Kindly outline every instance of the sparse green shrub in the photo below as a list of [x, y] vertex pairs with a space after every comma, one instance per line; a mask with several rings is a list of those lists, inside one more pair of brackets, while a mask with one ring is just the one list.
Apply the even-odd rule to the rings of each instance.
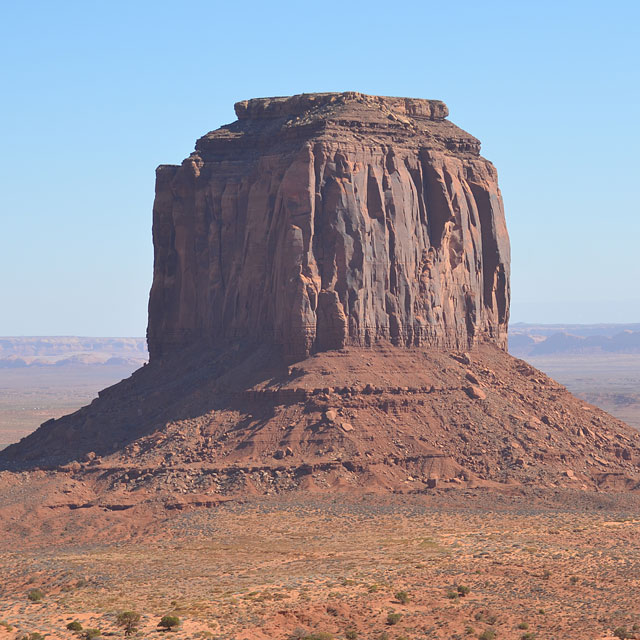
[[471, 626], [467, 626], [465, 629], [465, 634], [467, 635], [471, 635], [475, 633], [475, 629]]
[[78, 620], [74, 620], [66, 625], [66, 628], [71, 631], [76, 632], [80, 632], [84, 629], [82, 625]]
[[457, 592], [459, 596], [464, 597], [470, 593], [470, 587], [462, 585], [458, 585], [457, 588]]
[[402, 617], [402, 614], [398, 613], [389, 613], [387, 617], [387, 624], [390, 625], [395, 625], [399, 622]]
[[497, 616], [486, 611], [480, 611], [475, 614], [475, 620], [480, 622], [484, 622], [490, 625], [494, 625], [497, 621]]
[[570, 582], [572, 585], [576, 585], [577, 584], [579, 580], [578, 576], [571, 576], [570, 581]]
[[102, 633], [100, 629], [94, 628], [90, 628], [85, 630], [82, 636], [85, 640], [93, 640], [102, 636]]
[[459, 593], [458, 595], [457, 591], [450, 590], [448, 591], [447, 592], [447, 598], [453, 600], [457, 600], [459, 597]]
[[44, 636], [38, 632], [33, 632], [22, 636], [21, 640], [44, 640]]
[[517, 626], [518, 629], [523, 630], [528, 630], [529, 628], [529, 627], [528, 623], [524, 622], [520, 622]]
[[546, 569], [543, 571], [542, 578], [545, 580], [549, 580], [551, 576], [551, 574], [550, 570]]
[[125, 636], [129, 636], [137, 631], [141, 616], [139, 613], [132, 611], [124, 611], [117, 615], [116, 624], [124, 629]]
[[7, 631], [9, 632], [13, 630], [13, 626], [9, 624], [6, 620], [0, 620], [0, 626], [4, 627], [6, 630]]
[[30, 590], [27, 595], [28, 599], [32, 602], [39, 602], [43, 599], [44, 595], [44, 592], [40, 589], [36, 588]]
[[541, 609], [538, 610], [538, 614], [543, 615], [547, 614], [545, 610], [541, 608]]
[[375, 593], [379, 591], [379, 585], [375, 584], [373, 584], [368, 587], [368, 592], [371, 593]]
[[494, 630], [488, 629], [484, 631], [478, 636], [478, 640], [494, 640], [496, 635]]
[[406, 605], [409, 601], [409, 595], [407, 591], [400, 591], [395, 594], [396, 599], [402, 604]]
[[88, 580], [84, 578], [81, 578], [77, 580], [76, 585], [77, 588], [81, 588], [85, 587], [89, 585], [89, 581]]
[[358, 636], [358, 635], [357, 631], [353, 630], [347, 630], [345, 634], [345, 636], [346, 640], [357, 640]]
[[531, 632], [526, 632], [521, 636], [521, 640], [535, 640], [535, 633]]
[[169, 631], [173, 630], [173, 628], [180, 626], [180, 620], [177, 616], [165, 615], [161, 619], [157, 626], [162, 629]]
[[629, 632], [626, 628], [627, 627], [619, 627], [614, 630], [613, 635], [621, 640], [629, 639], [634, 637], [636, 635], [634, 634]]

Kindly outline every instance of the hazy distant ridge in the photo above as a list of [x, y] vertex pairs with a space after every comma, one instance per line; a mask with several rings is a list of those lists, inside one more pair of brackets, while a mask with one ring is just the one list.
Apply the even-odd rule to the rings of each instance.
[[518, 323], [512, 326], [509, 335], [509, 352], [519, 357], [557, 354], [584, 353], [614, 353], [629, 354], [640, 353], [640, 323], [630, 324], [566, 325], [546, 325]]
[[[116, 338], [71, 336], [67, 337], [0, 337], [0, 368], [10, 368], [31, 366], [96, 365], [124, 364], [139, 365], [148, 360], [146, 339], [141, 337]], [[640, 353], [640, 323], [626, 324], [602, 324], [592, 325], [558, 324], [551, 325], [516, 323], [511, 326], [509, 334], [509, 352], [519, 357], [579, 353], [622, 353], [635, 354]]]
[[94, 365], [140, 365], [148, 359], [145, 339], [140, 337], [118, 338], [79, 337], [72, 336], [68, 337], [0, 337], [0, 368], [11, 368], [33, 366]]

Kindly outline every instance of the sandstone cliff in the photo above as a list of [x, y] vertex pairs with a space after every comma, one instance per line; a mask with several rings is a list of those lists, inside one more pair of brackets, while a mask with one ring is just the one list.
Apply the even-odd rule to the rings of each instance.
[[[640, 490], [640, 435], [630, 427], [570, 395], [563, 387], [505, 351], [509, 298], [509, 247], [495, 169], [479, 155], [479, 142], [446, 120], [446, 107], [439, 102], [344, 93], [253, 100], [235, 105], [239, 120], [199, 139], [194, 154], [179, 167], [159, 167], [154, 212], [155, 266], [149, 313], [150, 363], [73, 414], [47, 422], [23, 440], [0, 451], [0, 470], [56, 469], [93, 488], [107, 508], [125, 509], [148, 500], [174, 504], [179, 492], [186, 506], [210, 505], [229, 497], [297, 491], [426, 492], [438, 487], [562, 487], [584, 490]], [[71, 508], [87, 505], [85, 494], [56, 498]]]
[[387, 340], [396, 345], [465, 348], [487, 340], [506, 347], [509, 300], [509, 244], [495, 168], [479, 155], [480, 142], [445, 119], [448, 107], [438, 101], [370, 96], [349, 92], [248, 100], [235, 105], [238, 120], [199, 139], [194, 153], [179, 166], [158, 167], [153, 228], [155, 263], [149, 306], [148, 342], [151, 360], [195, 344], [216, 345], [237, 337], [282, 345], [285, 358], [298, 361], [313, 352]]

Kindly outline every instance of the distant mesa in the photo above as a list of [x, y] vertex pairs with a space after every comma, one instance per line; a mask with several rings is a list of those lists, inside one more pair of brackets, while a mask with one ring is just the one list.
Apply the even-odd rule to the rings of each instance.
[[529, 325], [521, 324], [511, 328], [509, 339], [509, 349], [512, 354], [520, 357], [553, 355], [557, 354], [640, 353], [640, 324], [621, 325], [617, 324], [607, 325]]
[[192, 154], [180, 164], [158, 167], [153, 215], [154, 268], [147, 334], [150, 362], [126, 380], [102, 391], [92, 404], [62, 419], [48, 421], [30, 436], [0, 452], [0, 465], [6, 469], [50, 468], [79, 477], [105, 495], [120, 495], [121, 504], [164, 497], [172, 508], [207, 505], [230, 496], [325, 491], [419, 493], [448, 488], [631, 490], [640, 488], [640, 435], [628, 426], [571, 395], [561, 385], [506, 352], [509, 311], [509, 243], [495, 167], [481, 156], [479, 141], [447, 120], [448, 109], [441, 101], [384, 97], [345, 92], [247, 100], [236, 104], [237, 121], [200, 137]]
[[47, 337], [0, 337], [0, 368], [46, 367], [53, 366], [92, 366], [96, 365], [117, 366], [140, 366], [149, 359], [144, 338]]

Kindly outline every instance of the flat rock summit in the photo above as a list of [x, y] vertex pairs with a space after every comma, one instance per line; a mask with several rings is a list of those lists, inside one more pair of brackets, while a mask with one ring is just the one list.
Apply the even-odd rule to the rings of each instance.
[[447, 120], [448, 109], [441, 101], [373, 96], [346, 91], [248, 100], [234, 105], [238, 120], [200, 137], [192, 154], [180, 164], [158, 167], [152, 223], [155, 259], [148, 328], [150, 363], [76, 413], [43, 424], [36, 432], [0, 453], [0, 469], [55, 474], [61, 490], [53, 506], [100, 504], [121, 510], [152, 495], [177, 508], [209, 504], [238, 495], [336, 491], [396, 493], [420, 493], [446, 488], [486, 487], [501, 490], [556, 487], [591, 491], [640, 489], [640, 434], [624, 423], [572, 396], [564, 387], [506, 351], [509, 310], [509, 242], [495, 167], [480, 155], [480, 142]]

